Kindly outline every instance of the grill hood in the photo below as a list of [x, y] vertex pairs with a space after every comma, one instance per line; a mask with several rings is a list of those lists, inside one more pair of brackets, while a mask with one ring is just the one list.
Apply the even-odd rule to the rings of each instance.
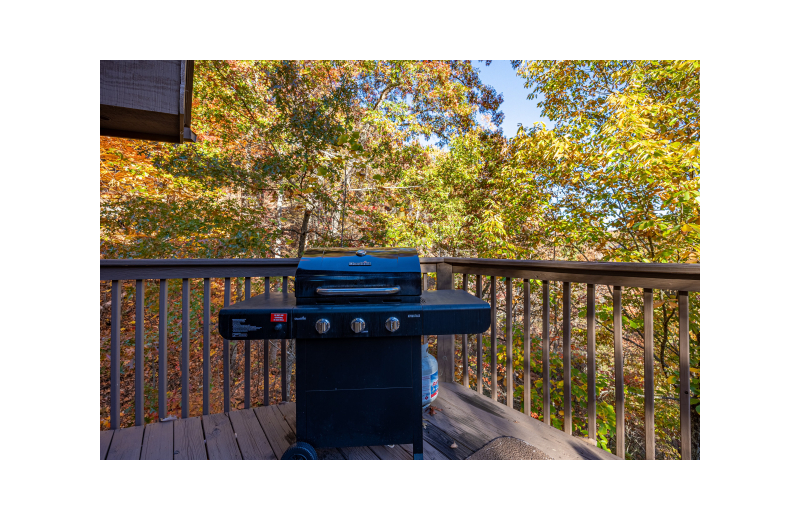
[[298, 304], [339, 303], [349, 303], [355, 299], [363, 303], [372, 303], [398, 301], [408, 301], [408, 297], [419, 297], [421, 293], [421, 271], [417, 250], [410, 248], [314, 248], [306, 251], [298, 264], [295, 277], [295, 294]]

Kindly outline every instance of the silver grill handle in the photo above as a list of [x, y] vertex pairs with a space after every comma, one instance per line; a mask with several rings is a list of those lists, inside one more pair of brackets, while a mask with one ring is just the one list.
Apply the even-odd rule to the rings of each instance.
[[363, 296], [386, 295], [391, 295], [400, 292], [400, 288], [398, 285], [393, 287], [365, 288], [352, 288], [330, 287], [319, 287], [315, 290], [317, 294], [326, 296], [345, 295], [359, 295]]

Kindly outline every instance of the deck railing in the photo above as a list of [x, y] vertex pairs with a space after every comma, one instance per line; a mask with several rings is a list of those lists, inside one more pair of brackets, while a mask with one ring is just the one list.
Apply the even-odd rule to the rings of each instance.
[[[483, 374], [483, 334], [475, 335], [475, 362], [472, 374], [477, 392], [483, 394], [485, 377], [491, 382], [490, 395], [494, 400], [504, 390], [507, 406], [514, 406], [515, 373], [513, 362], [514, 314], [514, 293], [520, 279], [523, 293], [522, 323], [524, 347], [522, 368], [523, 392], [521, 412], [531, 415], [531, 281], [540, 281], [542, 288], [541, 373], [549, 376], [542, 378], [542, 420], [549, 425], [551, 400], [550, 291], [553, 282], [562, 284], [562, 378], [564, 431], [572, 433], [572, 368], [571, 363], [572, 297], [573, 284], [586, 284], [586, 314], [587, 436], [596, 442], [597, 426], [595, 301], [597, 285], [609, 286], [613, 303], [613, 327], [616, 434], [616, 454], [625, 457], [625, 411], [622, 309], [621, 297], [623, 287], [643, 289], [645, 450], [647, 459], [655, 459], [654, 396], [653, 290], [677, 291], [678, 306], [680, 450], [682, 459], [691, 459], [691, 416], [689, 326], [689, 292], [700, 292], [700, 264], [665, 264], [542, 261], [454, 258], [420, 258], [423, 275], [423, 288], [428, 290], [429, 274], [435, 274], [435, 289], [456, 289], [454, 278], [460, 279], [461, 289], [471, 290], [480, 298], [488, 297], [492, 307], [489, 374]], [[182, 300], [181, 367], [190, 367], [190, 279], [203, 279], [203, 415], [210, 411], [211, 279], [224, 279], [224, 305], [231, 303], [231, 278], [244, 278], [244, 298], [250, 298], [252, 278], [263, 278], [268, 291], [270, 278], [281, 279], [281, 290], [285, 292], [298, 264], [298, 259], [220, 259], [216, 260], [101, 260], [101, 281], [111, 282], [110, 365], [110, 429], [120, 428], [120, 381], [121, 281], [135, 280], [134, 416], [136, 425], [144, 424], [144, 321], [144, 280], [157, 280], [159, 288], [158, 347], [158, 416], [167, 417], [167, 329], [168, 279], [182, 279]], [[498, 388], [497, 278], [505, 278], [505, 306], [513, 319], [505, 319], [505, 375], [505, 389]], [[446, 382], [456, 382], [456, 337], [438, 336], [436, 345], [440, 379]], [[230, 411], [230, 344], [223, 340], [223, 411]], [[251, 407], [251, 341], [244, 341], [244, 408]], [[470, 388], [470, 342], [466, 334], [460, 338], [461, 382]], [[281, 340], [280, 352], [281, 401], [289, 400], [286, 340]], [[189, 417], [189, 369], [181, 371], [181, 416]], [[268, 392], [269, 371], [265, 347], [263, 404], [271, 404]]]

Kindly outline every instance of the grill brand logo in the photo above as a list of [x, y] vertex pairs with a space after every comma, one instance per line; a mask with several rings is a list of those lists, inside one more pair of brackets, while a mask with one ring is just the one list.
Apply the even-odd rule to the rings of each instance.
[[365, 261], [361, 262], [349, 262], [349, 266], [371, 266], [371, 262]]
[[304, 316], [300, 317], [295, 317], [294, 320], [297, 321], [302, 320], [306, 320], [306, 317]]
[[408, 318], [418, 318], [421, 316], [418, 314], [410, 314], [409, 313]]

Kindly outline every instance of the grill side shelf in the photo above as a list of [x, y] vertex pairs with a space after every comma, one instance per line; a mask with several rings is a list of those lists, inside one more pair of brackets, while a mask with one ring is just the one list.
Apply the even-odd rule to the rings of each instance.
[[485, 332], [490, 326], [490, 305], [482, 300], [462, 290], [439, 290], [435, 291], [423, 291], [421, 297], [423, 312], [423, 335], [476, 334]]
[[295, 295], [280, 293], [269, 293], [255, 296], [247, 300], [224, 307], [219, 313], [219, 332], [222, 337], [229, 340], [282, 339], [292, 338], [292, 324], [295, 305]]

